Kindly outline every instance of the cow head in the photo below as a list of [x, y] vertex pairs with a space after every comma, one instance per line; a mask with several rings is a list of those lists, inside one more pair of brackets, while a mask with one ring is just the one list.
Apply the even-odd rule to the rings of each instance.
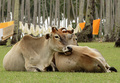
[[[59, 29], [58, 30], [58, 31], [63, 33], [66, 37], [67, 44], [70, 45], [78, 45], [77, 41], [77, 37], [74, 33], [73, 34], [74, 30], [68, 30], [65, 28], [61, 28]], [[71, 47], [67, 47], [63, 49], [63, 50], [65, 54], [66, 55], [70, 55], [72, 52], [72, 48]]]
[[66, 37], [67, 43], [69, 45], [78, 45], [77, 42], [77, 37], [74, 33], [73, 34], [74, 30], [68, 30], [65, 28], [61, 28], [59, 29], [58, 30], [58, 31], [63, 33]]
[[59, 52], [63, 52], [62, 48], [63, 49], [67, 44], [68, 46], [67, 41], [65, 34], [59, 31], [57, 28], [53, 27], [52, 28], [52, 32], [50, 34], [46, 34], [46, 39], [48, 39], [50, 47], [51, 48], [55, 51]]

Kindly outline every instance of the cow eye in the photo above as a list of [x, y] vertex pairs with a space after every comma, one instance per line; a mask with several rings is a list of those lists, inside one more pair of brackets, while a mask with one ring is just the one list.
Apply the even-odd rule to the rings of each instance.
[[59, 38], [59, 36], [55, 36], [55, 38]]
[[77, 38], [74, 38], [74, 42], [76, 40], [77, 42]]

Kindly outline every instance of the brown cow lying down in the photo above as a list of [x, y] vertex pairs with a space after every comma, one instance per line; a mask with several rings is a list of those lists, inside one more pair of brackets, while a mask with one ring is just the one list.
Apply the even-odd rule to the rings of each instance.
[[52, 57], [53, 59], [53, 54], [56, 52], [63, 52], [62, 50], [67, 44], [66, 39], [64, 34], [60, 32], [55, 28], [53, 26], [51, 33], [39, 38], [35, 38], [31, 36], [27, 35], [22, 38], [19, 42], [15, 44], [12, 48], [5, 56], [3, 60], [3, 68], [4, 66], [5, 70], [12, 71], [46, 71], [45, 68], [51, 64]]
[[55, 57], [55, 63], [58, 70], [62, 72], [71, 72], [73, 71], [76, 72], [74, 71], [79, 72], [113, 72], [111, 71], [117, 72], [117, 71], [114, 67], [110, 67], [107, 63], [103, 57], [97, 50], [90, 48], [86, 46], [82, 46], [68, 45], [65, 50], [63, 51], [67, 53], [69, 51], [68, 48], [71, 47], [72, 47], [72, 54], [68, 56], [60, 53], [57, 54], [60, 56]]
[[[109, 66], [103, 57], [97, 50], [87, 47], [83, 47], [82, 49], [85, 48], [83, 49], [87, 48], [86, 50], [81, 52], [80, 50], [80, 54], [79, 56], [79, 52], [75, 54], [74, 51], [71, 55], [67, 56], [63, 53], [55, 53], [53, 61], [56, 66], [56, 69], [63, 72], [66, 71], [67, 72], [74, 71], [78, 71], [82, 72], [80, 71], [95, 72], [103, 72], [101, 71], [94, 71], [92, 70], [93, 71], [88, 71], [84, 69], [84, 71], [81, 66], [83, 64], [80, 64], [85, 62], [81, 62], [81, 53], [87, 52], [88, 54], [87, 50], [88, 48], [91, 49], [90, 51], [94, 53], [98, 53], [95, 55], [101, 57], [101, 61], [102, 60], [104, 64], [106, 64], [107, 69], [110, 71], [118, 71], [114, 68]], [[77, 42], [77, 38], [74, 34], [70, 37], [66, 37], [68, 45], [69, 44], [78, 46], [76, 45], [78, 45]], [[65, 33], [70, 34], [74, 33], [72, 32], [74, 31], [65, 30], [67, 31], [62, 31], [64, 28], [60, 30], [65, 34]], [[70, 54], [68, 51], [67, 54], [69, 53]]]

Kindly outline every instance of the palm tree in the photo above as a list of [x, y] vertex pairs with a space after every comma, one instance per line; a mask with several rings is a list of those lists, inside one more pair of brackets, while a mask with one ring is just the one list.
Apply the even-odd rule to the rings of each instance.
[[79, 6], [80, 4], [79, 9], [79, 23], [83, 22], [83, 13], [85, 0], [79, 0]]
[[103, 15], [102, 16], [103, 12], [103, 0], [100, 0], [100, 18], [101, 20], [100, 25], [99, 36], [101, 39], [102, 35], [102, 27], [103, 27], [102, 23]]
[[73, 10], [75, 10], [74, 7], [73, 1], [71, 0], [71, 3], [73, 15], [74, 19], [76, 19], [75, 11]]
[[[95, 19], [98, 19], [98, 9], [96, 5], [95, 5]], [[95, 0], [95, 2], [97, 5], [97, 0]]]
[[55, 9], [55, 25], [57, 25], [57, 20], [58, 14], [57, 10], [58, 12], [58, 0], [56, 0]]
[[116, 13], [115, 17], [116, 15], [115, 20], [116, 18], [115, 23], [115, 27], [116, 33], [115, 31], [116, 35], [116, 39], [120, 37], [120, 18], [119, 20], [120, 16], [120, 10], [119, 12], [120, 8], [120, 0], [118, 0], [117, 4], [116, 7], [117, 5], [116, 9]]
[[70, 23], [70, 0], [67, 0], [67, 20], [68, 18], [67, 23], [67, 27]]
[[52, 26], [52, 8], [53, 10], [52, 5], [53, 0], [50, 0], [50, 26]]
[[111, 35], [111, 31], [110, 20], [111, 20], [110, 15], [111, 14], [110, 11], [110, 0], [106, 0], [106, 4], [107, 2], [106, 7], [106, 25], [104, 29], [105, 34], [104, 37], [104, 41], [109, 41]]
[[66, 7], [66, 0], [64, 0], [64, 4], [63, 9], [64, 9], [63, 13], [64, 17], [63, 15], [64, 21], [64, 25], [65, 23], [64, 27], [66, 27], [66, 22], [65, 15], [66, 11], [65, 13], [66, 9], [65, 11]]
[[[1, 0], [0, 1], [0, 19], [1, 17]], [[0, 21], [1, 23], [1, 18]]]
[[[30, 0], [26, 0], [26, 7], [25, 5], [26, 9], [26, 13], [27, 23], [30, 24]], [[38, 0], [33, 0], [36, 1]]]
[[58, 27], [60, 27], [60, 0], [58, 0], [57, 4], [58, 6], [57, 10], [58, 12]]
[[52, 4], [53, 4], [52, 7], [52, 21], [54, 21], [54, 23], [51, 24], [54, 25], [55, 25], [55, 4], [55, 0], [51, 0], [53, 1]]
[[77, 13], [78, 9], [77, 7], [78, 7], [77, 1], [78, 3], [78, 0], [76, 0], [76, 20], [75, 18], [76, 25], [78, 23], [77, 21], [78, 11]]
[[87, 0], [88, 5], [87, 9], [88, 7], [87, 12], [86, 19], [85, 22], [86, 20], [85, 28], [82, 30], [83, 31], [77, 34], [78, 38], [78, 42], [84, 41], [85, 42], [92, 41], [92, 27], [94, 14], [94, 0]]
[[14, 20], [14, 10], [15, 0], [12, 0], [12, 20]]
[[38, 0], [38, 25], [40, 25], [41, 19], [40, 21], [41, 13], [41, 0]]
[[7, 4], [8, 2], [7, 7], [7, 19], [5, 20], [10, 21], [10, 17], [11, 7], [11, 0], [8, 0]]
[[21, 23], [24, 23], [24, 0], [22, 0], [21, 5], [21, 19], [19, 19], [23, 22]]
[[45, 19], [45, 4], [44, 0], [42, 0], [42, 21], [44, 25]]
[[18, 35], [19, 23], [19, 0], [15, 0], [15, 4], [14, 13], [14, 34], [12, 40], [13, 44], [14, 43], [18, 42]]
[[34, 0], [34, 11], [33, 18], [33, 22], [34, 26], [36, 26], [37, 20], [37, 0]]
[[45, 1], [45, 15], [47, 19], [47, 23], [49, 26], [48, 21], [48, 13], [47, 9], [46, 0]]
[[3, 0], [2, 5], [2, 23], [4, 20], [4, 12], [5, 0]]

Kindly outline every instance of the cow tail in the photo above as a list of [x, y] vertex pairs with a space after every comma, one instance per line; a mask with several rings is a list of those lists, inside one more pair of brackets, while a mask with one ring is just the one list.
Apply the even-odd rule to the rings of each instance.
[[108, 69], [112, 72], [117, 72], [117, 69], [113, 67], [111, 67]]
[[106, 62], [106, 68], [112, 72], [117, 72], [117, 69], [113, 67], [110, 67]]

